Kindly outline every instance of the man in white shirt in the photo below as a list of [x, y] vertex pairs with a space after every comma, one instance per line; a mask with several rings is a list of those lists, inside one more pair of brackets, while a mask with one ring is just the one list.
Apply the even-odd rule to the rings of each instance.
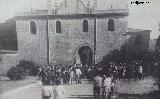
[[138, 67], [138, 78], [141, 80], [143, 80], [143, 69], [141, 65]]
[[93, 87], [94, 99], [100, 99], [101, 88], [102, 84], [102, 79], [97, 73], [96, 75], [93, 79], [94, 86]]
[[110, 94], [109, 94], [111, 90], [112, 81], [111, 77], [106, 77], [106, 75], [103, 75], [102, 88], [102, 95], [103, 99], [108, 99]]
[[51, 85], [50, 87], [49, 84], [45, 83], [44, 82], [44, 86], [42, 88], [41, 93], [42, 99], [53, 99], [54, 97], [53, 91], [51, 90], [53, 90]]
[[60, 85], [60, 81], [58, 81], [57, 84], [53, 89], [54, 99], [64, 99], [64, 96], [65, 92], [63, 86]]
[[76, 82], [77, 84], [81, 84], [81, 78], [80, 77], [82, 73], [80, 69], [78, 67], [75, 71], [76, 77]]
[[72, 69], [69, 74], [69, 84], [72, 84], [73, 83], [74, 75], [74, 71]]

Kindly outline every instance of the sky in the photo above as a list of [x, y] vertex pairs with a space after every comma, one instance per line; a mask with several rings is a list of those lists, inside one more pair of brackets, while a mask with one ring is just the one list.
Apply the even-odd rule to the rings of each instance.
[[[158, 37], [160, 33], [159, 28], [160, 30], [159, 22], [160, 24], [160, 0], [138, 0], [141, 1], [148, 1], [151, 3], [147, 4], [141, 4], [139, 5], [129, 3], [137, 0], [128, 0], [129, 8], [128, 25], [129, 28], [144, 29], [148, 30], [152, 30], [151, 35], [151, 39], [153, 39]], [[46, 0], [0, 0], [0, 23], [5, 21], [7, 19], [13, 17], [16, 12], [20, 12], [29, 11], [32, 9], [30, 8], [37, 9], [46, 9]], [[54, 7], [54, 0], [52, 0], [52, 3]], [[58, 2], [63, 0], [56, 0]]]

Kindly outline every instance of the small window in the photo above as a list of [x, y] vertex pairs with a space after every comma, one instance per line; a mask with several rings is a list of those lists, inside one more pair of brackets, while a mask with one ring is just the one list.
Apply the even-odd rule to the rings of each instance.
[[32, 34], [36, 34], [36, 25], [34, 21], [31, 21], [30, 24], [30, 31]]
[[109, 19], [108, 22], [108, 31], [114, 31], [115, 30], [114, 27], [114, 20], [113, 19]]
[[88, 21], [87, 20], [83, 20], [83, 32], [88, 32]]
[[61, 33], [61, 22], [60, 21], [56, 21], [56, 33]]

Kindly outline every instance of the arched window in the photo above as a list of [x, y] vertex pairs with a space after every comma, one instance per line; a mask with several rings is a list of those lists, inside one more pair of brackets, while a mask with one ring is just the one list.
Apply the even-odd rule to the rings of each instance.
[[60, 21], [56, 21], [56, 33], [61, 33], [61, 22]]
[[114, 20], [113, 19], [109, 19], [108, 22], [108, 31], [114, 31]]
[[36, 25], [34, 21], [31, 21], [30, 24], [30, 31], [32, 34], [36, 34]]
[[83, 32], [88, 32], [88, 21], [87, 20], [83, 20]]

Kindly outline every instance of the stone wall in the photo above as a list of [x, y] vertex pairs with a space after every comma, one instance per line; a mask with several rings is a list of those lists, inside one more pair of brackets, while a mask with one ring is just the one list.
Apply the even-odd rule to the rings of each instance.
[[126, 33], [127, 29], [127, 19], [125, 18], [113, 18], [115, 23], [115, 31], [108, 31], [108, 18], [104, 18], [106, 19], [98, 19], [97, 22], [97, 40], [96, 53], [96, 57], [97, 61], [100, 61], [103, 57], [103, 56], [107, 54], [111, 51], [115, 49], [116, 49], [120, 48], [123, 43], [124, 43], [125, 37], [122, 35]]
[[78, 56], [77, 55], [77, 51], [76, 51], [80, 46], [87, 45], [91, 47], [93, 50], [94, 40], [94, 33], [93, 29], [94, 21], [93, 19], [88, 19], [88, 23], [89, 25], [88, 30], [90, 31], [86, 32], [82, 32], [83, 30], [82, 26], [83, 20], [84, 19], [69, 19], [67, 20], [60, 20], [62, 25], [62, 33], [55, 33], [55, 21], [57, 20], [50, 20], [49, 23], [49, 27], [52, 27], [49, 30], [49, 39], [50, 45], [49, 43], [50, 49], [50, 60], [53, 64], [56, 61], [72, 61], [74, 57]]
[[[38, 20], [17, 20], [16, 22], [17, 30], [18, 46], [19, 60], [24, 60], [33, 61], [39, 64], [47, 64], [47, 48], [46, 31], [46, 20], [40, 20], [36, 19]], [[30, 31], [30, 21], [34, 21], [36, 24], [36, 29], [37, 33], [36, 34], [32, 34]]]
[[[50, 61], [51, 63], [69, 61], [73, 61], [76, 56], [77, 58], [79, 48], [83, 46], [89, 46], [92, 50], [94, 53], [94, 19], [90, 18], [91, 19], [88, 19], [87, 18], [89, 27], [88, 28], [89, 31], [87, 32], [83, 32], [83, 18], [79, 19], [67, 19], [63, 20], [57, 19], [57, 20], [61, 21], [62, 29], [62, 33], [55, 33], [55, 26], [56, 20], [49, 20], [49, 41], [50, 57]], [[105, 18], [101, 19], [97, 19], [97, 25], [96, 44], [96, 61], [98, 61], [102, 59], [104, 55], [108, 54], [110, 51], [120, 47], [123, 44], [124, 40], [123, 34], [125, 34], [127, 30], [127, 19], [125, 18], [113, 18], [115, 22], [115, 30], [114, 32], [110, 32], [107, 30], [108, 26], [107, 27], [108, 19], [110, 18]]]
[[[72, 18], [74, 19], [69, 18], [69, 19], [50, 19], [48, 22], [48, 26], [49, 46], [49, 58], [50, 63], [59, 63], [68, 61], [72, 62], [77, 56], [78, 58], [78, 51], [80, 47], [85, 46], [89, 46], [92, 50], [94, 53], [94, 19], [92, 18]], [[19, 60], [25, 60], [34, 61], [39, 64], [47, 64], [47, 48], [46, 27], [46, 20], [41, 19], [37, 19], [35, 20], [27, 20], [23, 21], [19, 20], [15, 23], [17, 23], [17, 27], [18, 45]], [[108, 31], [108, 19], [112, 18], [104, 17], [106, 18], [97, 19], [97, 23], [96, 46], [96, 60], [98, 61], [102, 59], [104, 55], [108, 54], [111, 50], [118, 48], [123, 44], [123, 34], [126, 33], [127, 29], [127, 19], [122, 17], [112, 17], [113, 20], [114, 18], [115, 26], [115, 31], [112, 32]], [[36, 24], [37, 29], [37, 33], [35, 34], [30, 33], [30, 21], [34, 21]], [[59, 20], [61, 23], [62, 33], [56, 33], [56, 21]], [[83, 32], [83, 20], [87, 20], [88, 22], [88, 32]]]

